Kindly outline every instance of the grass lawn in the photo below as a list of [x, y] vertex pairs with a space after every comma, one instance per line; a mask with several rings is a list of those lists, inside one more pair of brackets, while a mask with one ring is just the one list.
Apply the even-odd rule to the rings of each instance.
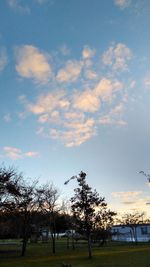
[[150, 267], [150, 244], [140, 244], [136, 246], [131, 244], [126, 244], [122, 245], [118, 244], [111, 244], [111, 243], [104, 247], [97, 247], [93, 248], [93, 257], [90, 261], [87, 257], [87, 249], [85, 244], [79, 244], [75, 250], [69, 249], [66, 248], [66, 240], [62, 240], [57, 242], [56, 255], [52, 255], [51, 251], [51, 247], [50, 243], [28, 244], [26, 256], [23, 258], [19, 256], [18, 246], [14, 245], [7, 246], [0, 245], [0, 267], [61, 267], [62, 262], [72, 263], [72, 267], [127, 267], [125, 266], [134, 267]]

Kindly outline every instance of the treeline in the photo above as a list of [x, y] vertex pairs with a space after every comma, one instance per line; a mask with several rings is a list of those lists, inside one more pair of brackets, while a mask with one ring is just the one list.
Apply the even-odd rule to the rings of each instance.
[[[35, 241], [39, 236], [41, 231], [46, 228], [50, 231], [52, 246], [52, 252], [56, 253], [56, 242], [57, 234], [71, 229], [73, 233], [77, 232], [77, 235], [74, 234], [74, 238], [81, 236], [87, 240], [89, 258], [92, 258], [92, 242], [97, 241], [103, 244], [110, 234], [110, 228], [113, 222], [114, 217], [116, 214], [108, 209], [104, 198], [99, 196], [99, 194], [88, 185], [86, 179], [86, 173], [82, 172], [77, 176], [72, 177], [71, 179], [76, 179], [78, 183], [78, 187], [74, 189], [74, 195], [70, 201], [71, 208], [69, 213], [66, 212], [65, 205], [60, 204], [59, 198], [60, 196], [58, 189], [52, 184], [44, 184], [42, 185], [37, 182], [30, 179], [25, 179], [22, 173], [19, 173], [13, 168], [0, 167], [0, 238], [22, 238], [22, 248], [21, 255], [24, 256], [26, 252], [26, 249], [29, 238], [34, 237]], [[64, 184], [68, 184], [69, 180]]]

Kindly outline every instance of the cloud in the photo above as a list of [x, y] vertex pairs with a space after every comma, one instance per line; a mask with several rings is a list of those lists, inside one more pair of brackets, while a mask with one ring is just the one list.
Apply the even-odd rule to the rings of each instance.
[[67, 122], [66, 121], [65, 126], [67, 129], [68, 130], [64, 131], [56, 129], [51, 129], [50, 132], [50, 137], [53, 139], [58, 139], [62, 141], [65, 145], [67, 147], [79, 146], [80, 145], [89, 139], [96, 134], [95, 129], [95, 123], [94, 119], [90, 118], [81, 122], [75, 122], [77, 121], [71, 122]]
[[[32, 104], [33, 103], [26, 103], [26, 107], [28, 111], [37, 116], [38, 116], [38, 122], [44, 126], [44, 129], [42, 126], [36, 133], [48, 136], [53, 139], [58, 139], [62, 141], [66, 147], [77, 146], [89, 139], [96, 133], [95, 128], [95, 121], [91, 118], [84, 115], [84, 113], [77, 108], [73, 108], [73, 95], [72, 99], [68, 100], [64, 92], [62, 91], [59, 91], [45, 95], [39, 96], [36, 103]], [[47, 133], [44, 134], [45, 130]]]
[[74, 100], [73, 102], [74, 108], [81, 110], [85, 112], [95, 112], [99, 109], [100, 105], [100, 99], [94, 94], [93, 90], [86, 90], [82, 92], [80, 92], [82, 93], [78, 92], [74, 95]]
[[16, 70], [21, 77], [26, 78], [32, 79], [37, 83], [45, 84], [46, 82], [47, 84], [50, 79], [52, 74], [52, 69], [48, 61], [48, 56], [43, 53], [37, 48], [31, 45], [24, 45], [20, 47], [17, 47], [16, 50], [16, 58], [17, 62], [16, 66]]
[[39, 153], [38, 152], [30, 151], [24, 153], [19, 149], [14, 147], [6, 146], [3, 148], [4, 154], [1, 156], [7, 157], [13, 160], [24, 159], [22, 158], [29, 157], [38, 157], [39, 155]]
[[111, 195], [115, 198], [121, 199], [120, 200], [123, 205], [131, 205], [135, 206], [137, 202], [138, 200], [139, 202], [139, 196], [141, 196], [142, 192], [143, 191], [129, 191], [125, 192], [121, 191], [123, 192], [112, 192]]
[[95, 80], [98, 76], [96, 72], [90, 69], [86, 69], [85, 72], [85, 76], [86, 78], [91, 80]]
[[125, 191], [127, 192], [122, 191], [120, 192], [112, 192], [111, 195], [116, 198], [121, 198], [125, 199], [137, 197], [137, 196], [141, 195], [142, 191]]
[[103, 116], [99, 119], [99, 123], [103, 125], [109, 125], [111, 124], [123, 126], [123, 125], [127, 125], [127, 122], [122, 119], [122, 115], [124, 110], [124, 106], [123, 103], [120, 103], [117, 105], [112, 109], [111, 109], [109, 113]]
[[23, 14], [30, 14], [30, 8], [27, 6], [22, 5], [21, 0], [7, 0], [7, 2], [10, 8], [14, 9], [15, 11], [20, 13]]
[[96, 51], [96, 50], [91, 48], [88, 46], [84, 46], [84, 48], [82, 52], [82, 55], [83, 59], [89, 59], [93, 57], [95, 55]]
[[130, 6], [131, 2], [131, 0], [116, 0], [114, 1], [116, 6], [118, 6], [120, 9], [124, 9]]
[[132, 53], [130, 49], [124, 44], [123, 43], [119, 43], [115, 46], [110, 46], [106, 52], [105, 51], [102, 57], [102, 61], [105, 66], [109, 66], [114, 71], [119, 72], [128, 70], [128, 64], [127, 64], [132, 58]]
[[68, 56], [70, 53], [70, 49], [66, 46], [68, 45], [63, 44], [65, 45], [60, 46], [59, 51], [60, 49], [61, 54], [64, 56]]
[[36, 103], [33, 104], [29, 103], [27, 105], [28, 110], [32, 113], [38, 115], [47, 113], [45, 114], [51, 114], [51, 112], [57, 108], [64, 109], [68, 109], [68, 108], [70, 104], [69, 99], [68, 101], [65, 97], [65, 93], [62, 89], [62, 91], [60, 91], [49, 93], [45, 95], [40, 95], [37, 100]]
[[116, 92], [121, 90], [122, 88], [123, 90], [123, 85], [120, 81], [116, 80], [115, 81], [110, 79], [104, 78], [103, 77], [95, 87], [94, 92], [102, 101], [104, 101], [108, 102], [112, 101], [113, 96]]
[[147, 78], [144, 78], [143, 84], [144, 82], [144, 86], [146, 89], [150, 89], [150, 77], [145, 77]]
[[3, 120], [8, 123], [11, 122], [11, 117], [10, 113], [8, 113], [4, 115]]
[[116, 200], [116, 203], [113, 203], [112, 208], [115, 210], [117, 207], [117, 213], [121, 215], [122, 214], [136, 212], [144, 212], [144, 213], [149, 215], [150, 213], [149, 209], [149, 205], [145, 205], [150, 203], [150, 197], [148, 196], [144, 196], [142, 195], [142, 191], [129, 191], [125, 192], [113, 192], [112, 195]]
[[6, 66], [8, 61], [7, 56], [6, 49], [5, 48], [1, 48], [0, 51], [0, 72], [4, 70], [5, 66]]
[[[96, 135], [97, 130], [96, 129], [98, 125], [103, 124], [108, 124], [108, 118], [101, 118], [101, 120], [98, 119], [100, 109], [102, 104], [107, 103], [110, 109], [110, 100], [112, 101], [115, 94], [120, 91], [123, 87], [122, 83], [117, 80], [103, 78], [91, 89], [85, 89], [81, 91], [73, 90], [70, 95], [66, 90], [59, 90], [45, 94], [39, 95], [35, 102], [28, 102], [23, 95], [20, 101], [23, 102], [28, 112], [35, 115], [37, 118], [38, 123], [44, 125], [37, 130], [37, 134], [41, 134], [42, 136], [46, 136], [56, 140], [61, 140], [65, 146], [69, 147], [76, 146], [80, 145], [89, 139]], [[124, 109], [122, 104], [120, 103], [110, 110], [110, 111], [107, 115], [109, 118], [109, 123], [123, 125], [126, 123], [120, 119]], [[94, 113], [95, 117], [91, 117]]]
[[135, 88], [136, 84], [136, 81], [134, 80], [133, 79], [130, 83], [129, 87], [132, 89]]
[[39, 152], [29, 151], [23, 154], [25, 155], [23, 156], [31, 158], [34, 157], [39, 157]]
[[78, 79], [81, 73], [82, 67], [82, 62], [73, 60], [68, 60], [65, 66], [65, 67], [59, 70], [56, 76], [57, 81], [61, 83], [74, 82]]
[[[125, 109], [125, 103], [124, 99], [128, 92], [127, 91], [135, 86], [135, 82], [130, 79], [127, 83], [128, 87], [126, 88], [124, 83], [114, 76], [114, 69], [110, 74], [110, 67], [113, 69], [122, 68], [122, 70], [127, 68], [127, 61], [131, 55], [130, 54], [130, 50], [123, 44], [118, 43], [107, 50], [112, 52], [104, 55], [103, 56], [106, 68], [102, 67], [99, 71], [99, 65], [97, 65], [97, 61], [93, 61], [92, 57], [94, 56], [95, 50], [90, 48], [89, 46], [84, 46], [81, 56], [79, 60], [72, 59], [65, 61], [58, 60], [58, 53], [53, 61], [53, 74], [50, 66], [50, 72], [49, 69], [49, 64], [47, 56], [36, 48], [32, 46], [24, 46], [19, 55], [17, 65], [19, 73], [22, 77], [31, 78], [37, 82], [43, 82], [43, 74], [46, 81], [52, 76], [47, 93], [38, 94], [36, 98], [31, 101], [27, 100], [25, 96], [20, 96], [19, 101], [25, 106], [25, 110], [24, 114], [28, 115], [31, 114], [35, 116], [38, 124], [37, 134], [60, 141], [67, 147], [78, 146], [96, 135], [99, 128], [106, 124], [118, 125], [123, 126], [127, 124], [123, 117]], [[48, 71], [45, 71], [45, 64], [41, 75], [35, 67], [36, 64], [31, 65], [34, 62], [42, 58], [46, 64]], [[34, 57], [30, 58], [30, 54], [37, 55]], [[58, 68], [57, 63], [62, 66]], [[102, 75], [104, 70], [105, 75]]]
[[44, 4], [48, 3], [52, 5], [54, 2], [54, 0], [34, 0], [35, 2], [41, 5]]

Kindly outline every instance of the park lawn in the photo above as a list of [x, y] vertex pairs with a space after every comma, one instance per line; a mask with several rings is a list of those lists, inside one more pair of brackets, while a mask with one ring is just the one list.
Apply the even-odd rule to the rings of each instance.
[[57, 247], [56, 254], [52, 256], [50, 244], [41, 244], [43, 243], [35, 244], [29, 244], [27, 248], [27, 252], [24, 258], [20, 257], [18, 252], [13, 251], [11, 252], [12, 247], [8, 247], [9, 252], [0, 254], [0, 267], [61, 267], [62, 262], [71, 263], [73, 267], [127, 267], [125, 266], [134, 267], [150, 267], [150, 244], [144, 244], [135, 246], [131, 244], [124, 245], [114, 244], [109, 244], [104, 247], [97, 247], [93, 248], [93, 257], [90, 261], [87, 257], [87, 249], [85, 244], [78, 245], [78, 247], [74, 250], [66, 248], [66, 241], [57, 241]]

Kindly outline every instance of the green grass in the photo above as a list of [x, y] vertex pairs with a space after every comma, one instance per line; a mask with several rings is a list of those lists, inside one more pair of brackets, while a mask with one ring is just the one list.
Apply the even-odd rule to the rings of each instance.
[[28, 244], [26, 256], [24, 258], [20, 257], [19, 247], [10, 245], [11, 246], [3, 246], [1, 245], [0, 249], [6, 251], [0, 254], [0, 267], [61, 267], [62, 262], [67, 262], [72, 264], [72, 267], [127, 267], [125, 266], [134, 267], [150, 267], [150, 244], [140, 244], [136, 246], [131, 244], [121, 244], [111, 243], [104, 247], [93, 247], [93, 257], [90, 261], [87, 257], [87, 249], [85, 244], [79, 244], [75, 250], [69, 249], [66, 248], [66, 240], [62, 240], [57, 242], [56, 256], [51, 253], [51, 247], [50, 243], [42, 244]]

